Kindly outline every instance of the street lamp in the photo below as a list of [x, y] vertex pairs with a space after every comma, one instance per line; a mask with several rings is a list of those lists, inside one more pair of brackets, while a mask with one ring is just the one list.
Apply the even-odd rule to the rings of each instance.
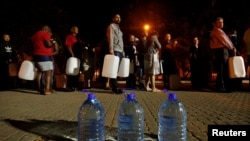
[[147, 31], [149, 30], [150, 26], [147, 24], [144, 25], [144, 30]]

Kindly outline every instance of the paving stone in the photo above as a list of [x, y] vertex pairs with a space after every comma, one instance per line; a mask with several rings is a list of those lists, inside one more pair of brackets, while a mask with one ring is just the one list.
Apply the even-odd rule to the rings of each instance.
[[[76, 140], [77, 113], [80, 106], [87, 97], [81, 91], [69, 92], [58, 91], [54, 94], [49, 96], [38, 95], [36, 91], [21, 89], [9, 91], [0, 91], [0, 141], [61, 141], [59, 139]], [[195, 92], [182, 90], [170, 91], [176, 93], [178, 98], [183, 102], [188, 114], [188, 131], [187, 135], [188, 141], [207, 141], [207, 129], [208, 125], [222, 125], [227, 124], [250, 125], [250, 120], [249, 116], [250, 110], [250, 95], [249, 91], [240, 91], [229, 93], [203, 92]], [[168, 97], [163, 93], [155, 93], [136, 90], [135, 92], [139, 103], [142, 105], [145, 115], [145, 134], [146, 140], [157, 140], [158, 124], [158, 117], [157, 113], [161, 103]], [[107, 133], [107, 140], [116, 140], [117, 130], [117, 113], [119, 105], [124, 99], [124, 95], [119, 95], [111, 94], [110, 91], [92, 88], [90, 91], [96, 94], [97, 97], [103, 105], [106, 112], [106, 117], [105, 122]]]

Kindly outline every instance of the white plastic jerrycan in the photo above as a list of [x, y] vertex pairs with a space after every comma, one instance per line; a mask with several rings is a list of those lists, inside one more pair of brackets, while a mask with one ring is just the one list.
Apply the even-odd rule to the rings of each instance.
[[119, 57], [114, 55], [108, 54], [106, 56], [105, 54], [104, 60], [102, 72], [102, 76], [105, 77], [111, 78], [115, 78], [117, 77], [119, 62]]
[[130, 59], [128, 58], [122, 58], [119, 68], [117, 76], [118, 75], [120, 77], [128, 77], [129, 75], [130, 61]]
[[21, 79], [28, 80], [35, 80], [37, 75], [37, 68], [35, 68], [34, 63], [34, 62], [28, 60], [24, 60], [21, 65], [18, 73], [18, 77]]
[[66, 74], [69, 75], [73, 75], [74, 76], [79, 74], [80, 70], [80, 59], [79, 59], [75, 57], [70, 57], [67, 59], [66, 68]]

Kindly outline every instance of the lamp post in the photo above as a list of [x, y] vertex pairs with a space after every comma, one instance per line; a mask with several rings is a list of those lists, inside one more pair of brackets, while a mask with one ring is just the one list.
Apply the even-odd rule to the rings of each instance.
[[148, 32], [148, 31], [150, 27], [148, 24], [145, 24], [144, 27], [144, 31], [147, 32]]

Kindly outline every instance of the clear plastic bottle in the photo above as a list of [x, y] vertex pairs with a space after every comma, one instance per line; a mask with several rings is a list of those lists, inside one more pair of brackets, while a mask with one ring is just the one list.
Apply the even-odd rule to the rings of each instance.
[[176, 94], [172, 93], [169, 93], [168, 98], [168, 99], [163, 102], [160, 107], [158, 113], [159, 122], [158, 129], [158, 140], [161, 141], [186, 141], [187, 139], [187, 114], [184, 106], [177, 98]]
[[103, 107], [101, 103], [97, 100], [95, 95], [93, 93], [89, 93], [88, 96], [88, 97], [81, 106], [79, 110], [78, 117], [78, 141], [105, 141], [105, 112]]
[[136, 99], [134, 93], [131, 93], [126, 95], [126, 98], [121, 104], [118, 111], [118, 141], [144, 141], [144, 111], [143, 109]]

